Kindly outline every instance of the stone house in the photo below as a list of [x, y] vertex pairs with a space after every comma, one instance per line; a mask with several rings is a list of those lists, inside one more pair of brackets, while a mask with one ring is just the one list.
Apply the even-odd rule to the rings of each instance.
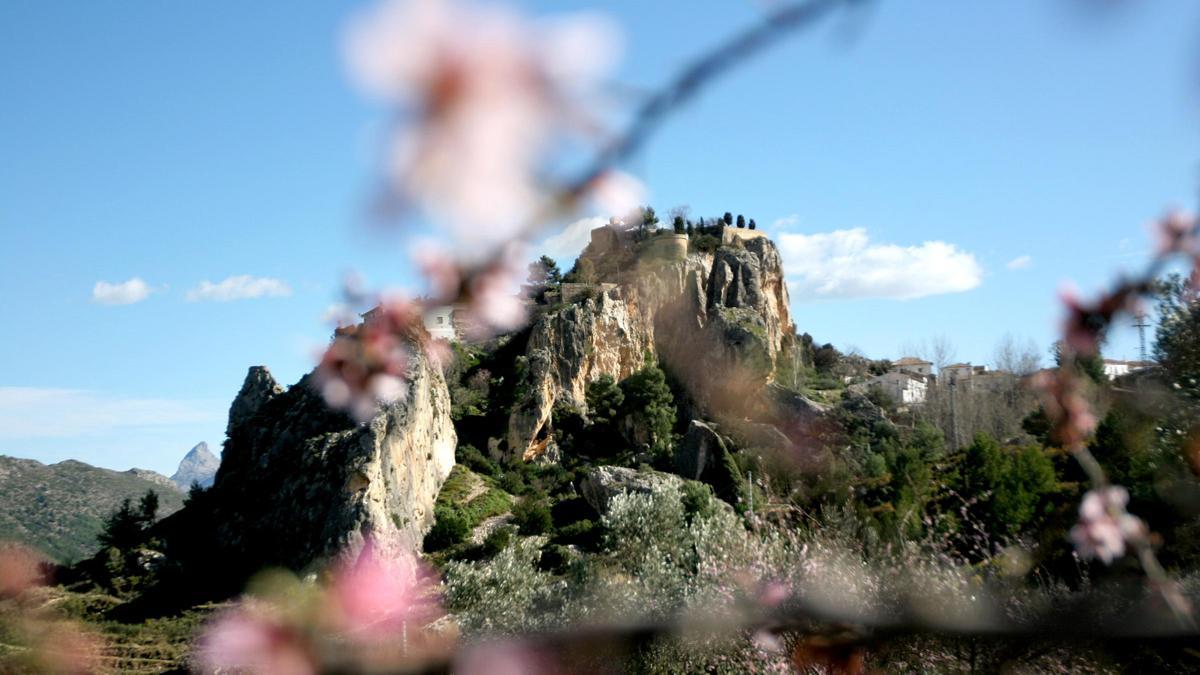
[[894, 370], [869, 379], [865, 384], [869, 388], [879, 388], [899, 405], [918, 405], [924, 403], [926, 399], [929, 378], [923, 375], [902, 371]]

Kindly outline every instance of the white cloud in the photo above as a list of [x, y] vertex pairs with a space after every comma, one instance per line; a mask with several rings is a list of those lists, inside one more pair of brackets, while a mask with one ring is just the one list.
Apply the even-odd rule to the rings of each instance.
[[974, 255], [944, 241], [928, 241], [918, 245], [906, 246], [872, 243], [864, 227], [816, 234], [783, 233], [778, 236], [793, 299], [865, 298], [912, 299], [933, 295], [967, 291], [981, 285], [982, 269]]
[[211, 423], [220, 423], [224, 413], [224, 405], [218, 401], [209, 402], [146, 398], [134, 398], [76, 389], [2, 386], [0, 390], [0, 440], [48, 438], [70, 438], [96, 436], [117, 430]]
[[790, 214], [777, 219], [772, 222], [769, 229], [774, 230], [779, 230], [794, 226], [799, 223], [799, 214]]
[[228, 301], [269, 297], [291, 296], [292, 290], [288, 284], [279, 279], [267, 277], [255, 277], [248, 275], [230, 276], [217, 284], [206, 280], [187, 292], [186, 298], [189, 302], [202, 301]]
[[1010, 260], [1006, 265], [1007, 270], [1021, 270], [1030, 267], [1032, 263], [1032, 258], [1028, 255], [1022, 255]]
[[132, 304], [145, 300], [154, 290], [141, 278], [135, 277], [121, 283], [112, 283], [105, 281], [97, 281], [92, 290], [92, 302], [99, 304], [112, 305], [125, 305]]
[[591, 230], [609, 223], [607, 218], [597, 216], [584, 218], [574, 221], [558, 232], [542, 241], [538, 249], [539, 254], [543, 253], [554, 259], [564, 271], [568, 270], [584, 247], [589, 243]]

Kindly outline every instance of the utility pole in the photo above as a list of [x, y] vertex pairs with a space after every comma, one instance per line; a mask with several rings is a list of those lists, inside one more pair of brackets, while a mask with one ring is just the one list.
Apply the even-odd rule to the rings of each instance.
[[1149, 326], [1147, 314], [1143, 310], [1139, 310], [1135, 315], [1135, 320], [1134, 327], [1138, 328], [1140, 353], [1140, 360], [1144, 363], [1148, 361], [1147, 355], [1146, 338], [1146, 330]]
[[952, 441], [956, 450], [961, 447], [958, 422], [956, 395], [956, 383], [952, 381], [948, 383], [950, 397]]

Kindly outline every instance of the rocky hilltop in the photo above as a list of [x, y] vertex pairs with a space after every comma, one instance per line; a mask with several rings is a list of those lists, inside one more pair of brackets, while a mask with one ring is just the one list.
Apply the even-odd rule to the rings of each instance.
[[170, 481], [180, 489], [186, 491], [190, 489], [193, 484], [197, 484], [201, 487], [211, 487], [220, 463], [220, 459], [210, 451], [207, 443], [201, 442], [192, 448], [181, 461], [175, 473], [171, 476]]
[[432, 506], [454, 463], [456, 436], [449, 414], [450, 402], [442, 372], [427, 357], [421, 346], [426, 337], [413, 335], [407, 396], [382, 408], [369, 423], [360, 426], [344, 414], [330, 410], [312, 386], [311, 374], [284, 391], [264, 366], [252, 367], [231, 407], [227, 439], [219, 471], [205, 502], [212, 505], [216, 539], [228, 560], [249, 571], [273, 564], [299, 570], [360, 545], [370, 535], [383, 547], [416, 551], [433, 521]]
[[553, 432], [552, 411], [560, 402], [586, 413], [585, 388], [604, 374], [620, 381], [651, 360], [661, 362], [686, 388], [702, 413], [741, 417], [760, 404], [762, 388], [771, 381], [780, 356], [793, 346], [793, 330], [781, 258], [776, 245], [759, 231], [725, 228], [719, 245], [712, 250], [687, 250], [686, 239], [679, 248], [636, 246], [608, 227], [596, 230], [576, 265], [594, 275], [583, 298], [541, 316], [532, 327], [526, 352], [528, 366], [521, 388], [527, 395], [512, 408], [506, 439], [509, 453], [527, 458], [542, 452]]
[[[495, 344], [464, 347], [496, 368], [494, 389], [476, 402], [485, 411], [468, 423], [455, 417], [446, 372], [427, 356], [428, 335], [419, 328], [407, 337], [411, 353], [406, 397], [383, 408], [364, 426], [325, 405], [310, 374], [286, 389], [262, 366], [251, 367], [230, 409], [223, 455], [213, 484], [163, 530], [177, 543], [175, 555], [192, 556], [199, 569], [219, 568], [232, 585], [267, 565], [307, 570], [360, 545], [368, 535], [388, 549], [419, 550], [435, 521], [434, 504], [456, 461], [458, 419], [465, 433], [484, 426], [507, 462], [533, 459], [553, 447], [555, 411], [566, 405], [587, 416], [587, 386], [604, 375], [623, 381], [652, 363], [659, 363], [684, 390], [681, 413], [690, 419], [759, 419], [779, 362], [795, 344], [780, 253], [762, 233], [726, 229], [719, 239], [707, 234], [709, 246], [689, 248], [686, 238], [660, 235], [638, 243], [625, 232], [601, 227], [575, 267], [587, 270], [587, 281], [566, 283], [555, 291], [565, 297], [541, 308], [529, 329], [499, 339]], [[488, 369], [476, 362], [472, 376], [463, 371], [453, 376], [456, 388]], [[705, 461], [698, 461], [692, 474], [706, 476]]]

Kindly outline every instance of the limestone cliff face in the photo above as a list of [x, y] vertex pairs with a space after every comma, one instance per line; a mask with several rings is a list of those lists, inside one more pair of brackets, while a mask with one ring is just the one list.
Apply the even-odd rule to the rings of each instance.
[[358, 547], [368, 535], [386, 549], [416, 551], [433, 521], [433, 503], [454, 462], [456, 438], [451, 419], [449, 395], [440, 368], [430, 362], [414, 337], [407, 397], [382, 408], [369, 423], [360, 427], [343, 414], [329, 410], [313, 387], [311, 374], [284, 392], [264, 368], [251, 368], [241, 392], [231, 407], [228, 437], [212, 495], [220, 530], [218, 540], [228, 547], [240, 566], [252, 569], [275, 564], [298, 570]]
[[[615, 282], [617, 286], [539, 318], [532, 328], [527, 350], [527, 366], [521, 388], [524, 393], [510, 416], [507, 439], [509, 452], [529, 458], [552, 432], [552, 410], [558, 401], [586, 411], [584, 396], [587, 384], [606, 374], [620, 381], [643, 366], [647, 358], [660, 361], [685, 387], [702, 408], [738, 412], [770, 381], [779, 355], [790, 343], [792, 328], [781, 258], [775, 245], [765, 236], [745, 239], [735, 235], [713, 253], [692, 253], [680, 260], [643, 259], [633, 264], [622, 258], [623, 271], [604, 273], [600, 281]], [[582, 258], [597, 255], [590, 246]], [[594, 266], [604, 270], [603, 260]]]

